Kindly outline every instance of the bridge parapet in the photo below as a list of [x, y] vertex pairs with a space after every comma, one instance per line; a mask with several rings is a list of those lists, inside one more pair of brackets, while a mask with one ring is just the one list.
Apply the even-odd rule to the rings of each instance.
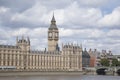
[[103, 67], [95, 67], [97, 71], [99, 69], [105, 68], [109, 71], [115, 71], [115, 72], [120, 69], [120, 67], [105, 67], [101, 66]]

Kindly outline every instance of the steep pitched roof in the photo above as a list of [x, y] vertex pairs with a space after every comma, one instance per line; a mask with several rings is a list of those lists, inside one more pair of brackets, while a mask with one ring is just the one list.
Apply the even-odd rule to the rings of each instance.
[[54, 15], [54, 13], [51, 21], [51, 22], [56, 21]]
[[49, 28], [49, 30], [54, 30], [52, 29], [58, 30], [58, 29], [56, 25], [56, 21], [54, 15], [54, 13], [51, 21], [51, 24]]
[[85, 50], [86, 51], [82, 51], [82, 57], [85, 58], [90, 58], [90, 57], [89, 53]]

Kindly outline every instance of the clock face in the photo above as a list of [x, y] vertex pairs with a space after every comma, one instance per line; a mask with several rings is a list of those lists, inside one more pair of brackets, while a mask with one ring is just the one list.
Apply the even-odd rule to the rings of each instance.
[[52, 37], [52, 33], [49, 33], [49, 37]]

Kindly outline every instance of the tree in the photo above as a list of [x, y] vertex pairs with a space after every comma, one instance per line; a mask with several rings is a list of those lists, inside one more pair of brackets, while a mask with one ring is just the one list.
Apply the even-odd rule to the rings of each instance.
[[110, 64], [108, 59], [104, 58], [103, 59], [102, 58], [100, 62], [102, 66], [104, 66], [108, 67]]
[[118, 61], [118, 66], [120, 66], [120, 61]]
[[112, 58], [112, 66], [119, 66], [119, 64], [118, 60], [114, 58], [113, 60]]

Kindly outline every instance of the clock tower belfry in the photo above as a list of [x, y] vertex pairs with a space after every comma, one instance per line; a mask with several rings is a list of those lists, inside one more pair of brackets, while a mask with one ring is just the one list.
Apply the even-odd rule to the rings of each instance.
[[48, 30], [48, 51], [52, 52], [55, 51], [59, 51], [58, 43], [59, 37], [59, 32], [57, 27], [56, 22], [54, 15], [53, 13], [53, 15], [50, 26]]

